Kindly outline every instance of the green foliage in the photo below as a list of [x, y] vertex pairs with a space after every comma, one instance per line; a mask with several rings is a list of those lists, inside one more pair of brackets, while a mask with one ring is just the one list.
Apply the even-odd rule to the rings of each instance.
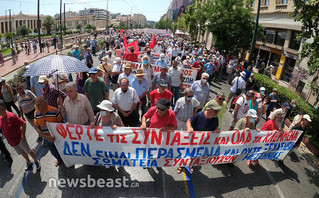
[[186, 24], [186, 20], [184, 16], [183, 14], [183, 16], [178, 18], [177, 20], [176, 27], [177, 29], [181, 29], [185, 32], [187, 27]]
[[34, 28], [33, 32], [36, 33], [38, 33], [38, 28]]
[[52, 16], [47, 16], [44, 20], [42, 24], [46, 29], [48, 34], [51, 34], [51, 27], [54, 23], [54, 20]]
[[254, 19], [252, 13], [252, 9], [248, 7], [244, 7], [244, 0], [217, 0], [213, 2], [208, 2], [206, 8], [208, 8], [208, 19], [210, 23], [207, 26], [208, 30], [212, 33], [215, 39], [215, 46], [220, 49], [228, 51], [237, 51], [248, 50], [250, 47], [250, 43], [252, 38], [254, 25]]
[[3, 55], [11, 54], [11, 48], [4, 48], [6, 49], [2, 49], [1, 51]]
[[76, 29], [81, 30], [82, 26], [81, 24], [77, 24], [76, 27]]
[[164, 29], [169, 28], [167, 29], [173, 30], [172, 24], [173, 22], [173, 20], [168, 18], [166, 19], [162, 19], [158, 22], [155, 23], [155, 28], [160, 29]]
[[16, 36], [15, 35], [15, 34], [10, 32], [6, 32], [8, 33], [4, 33], [6, 34], [4, 35], [6, 40], [8, 41]]
[[95, 30], [97, 28], [93, 25], [89, 24], [87, 24], [85, 28], [86, 29], [92, 31], [90, 30]]
[[278, 90], [278, 97], [279, 101], [277, 104], [276, 108], [280, 108], [283, 103], [285, 102], [289, 102], [293, 99], [297, 99], [297, 105], [296, 107], [292, 109], [291, 116], [292, 118], [296, 115], [302, 110], [303, 110], [308, 114], [310, 115], [312, 121], [307, 129], [307, 134], [306, 134], [309, 140], [318, 148], [319, 148], [319, 133], [317, 132], [318, 127], [316, 126], [319, 122], [319, 111], [316, 109], [297, 94], [297, 93], [286, 88], [278, 85], [278, 83], [277, 83], [270, 78], [264, 75], [255, 73], [256, 84], [256, 88], [258, 91], [261, 86], [266, 87], [266, 94], [270, 94], [271, 93], [273, 88], [277, 88]]
[[26, 82], [26, 77], [23, 76], [26, 70], [25, 67], [23, 67], [19, 69], [15, 75], [14, 73], [14, 77], [8, 81], [8, 83], [11, 87], [15, 88], [18, 83], [22, 83]]
[[30, 29], [25, 25], [21, 25], [23, 26], [19, 26], [16, 31], [17, 31], [17, 35], [19, 35], [23, 37], [28, 34]]
[[0, 33], [0, 40], [1, 40], [3, 35]]
[[[302, 24], [302, 32], [299, 36], [307, 41], [302, 45], [302, 49], [300, 50], [301, 60], [307, 57], [309, 58], [307, 63], [309, 68], [309, 74], [312, 75], [317, 74], [319, 67], [319, 44], [318, 46], [319, 40], [319, 17], [318, 13], [319, 7], [319, 1], [312, 1], [310, 2], [302, 0], [294, 0], [294, 7], [295, 9], [292, 15], [296, 21], [300, 21]], [[312, 81], [310, 85], [314, 92], [318, 94], [319, 93], [319, 89], [316, 85], [317, 76]]]

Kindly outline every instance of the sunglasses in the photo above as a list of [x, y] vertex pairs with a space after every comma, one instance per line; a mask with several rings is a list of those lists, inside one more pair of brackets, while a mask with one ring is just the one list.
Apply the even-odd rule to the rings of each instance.
[[218, 100], [225, 101], [225, 98], [218, 98]]
[[129, 86], [126, 84], [122, 84], [119, 86]]

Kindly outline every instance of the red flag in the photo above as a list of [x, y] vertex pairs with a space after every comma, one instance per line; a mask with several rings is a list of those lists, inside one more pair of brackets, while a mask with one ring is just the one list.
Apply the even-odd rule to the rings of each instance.
[[155, 40], [155, 36], [154, 34], [151, 42], [149, 46], [151, 49], [154, 49], [155, 45], [156, 45]]
[[121, 27], [120, 34], [123, 34], [124, 31]]
[[134, 47], [134, 54], [135, 52], [138, 56], [139, 54], [139, 50], [138, 41], [136, 41], [132, 42], [132, 43], [127, 45], [125, 49], [125, 52], [128, 52], [127, 49], [132, 46]]
[[125, 35], [124, 37], [123, 41], [123, 45], [125, 46], [126, 49], [127, 44], [127, 40]]

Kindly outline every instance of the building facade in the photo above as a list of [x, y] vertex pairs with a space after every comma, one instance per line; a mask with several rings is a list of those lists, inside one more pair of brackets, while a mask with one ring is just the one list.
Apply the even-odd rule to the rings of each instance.
[[[17, 15], [11, 15], [11, 24], [10, 21], [10, 17], [8, 16], [0, 16], [0, 33], [3, 34], [10, 32], [10, 24], [11, 26], [11, 31], [14, 33], [16, 33], [17, 28], [20, 26], [25, 25], [30, 29], [33, 31], [36, 27], [37, 29], [37, 15], [26, 15], [21, 12]], [[41, 25], [46, 16], [44, 15], [40, 15], [40, 23]]]
[[[70, 17], [65, 19], [66, 25], [67, 28], [74, 31], [78, 30], [76, 28], [76, 26], [79, 24], [81, 24], [83, 30], [88, 24], [90, 24], [96, 26], [96, 24], [95, 15], [86, 15], [84, 16]], [[61, 23], [60, 22], [60, 20], [57, 20], [57, 24]], [[64, 23], [64, 19], [62, 19], [62, 24]]]

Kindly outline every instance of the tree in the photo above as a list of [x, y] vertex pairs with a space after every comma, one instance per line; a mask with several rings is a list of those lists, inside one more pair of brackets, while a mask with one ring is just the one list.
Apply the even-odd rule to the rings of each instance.
[[33, 32], [36, 33], [38, 33], [38, 28], [34, 28]]
[[[314, 1], [294, 0], [294, 4], [295, 8], [294, 12], [292, 15], [296, 21], [300, 21], [302, 24], [302, 32], [299, 37], [305, 40], [300, 51], [301, 60], [307, 57], [310, 59], [306, 62], [309, 68], [309, 74], [312, 75], [317, 74], [319, 67], [319, 44], [318, 46], [319, 40], [319, 17], [318, 13], [319, 7], [319, 1]], [[318, 78], [318, 75], [316, 75], [310, 84], [310, 86], [317, 95], [319, 91], [319, 88], [315, 85]]]
[[89, 24], [87, 24], [85, 28], [86, 29], [92, 31], [90, 30], [95, 30], [97, 28], [93, 25]]
[[6, 41], [7, 39], [7, 43], [10, 39], [14, 38], [15, 35], [13, 33], [9, 32], [7, 32], [6, 34], [5, 32], [5, 36], [4, 34]]
[[184, 16], [180, 17], [177, 19], [176, 27], [179, 29], [183, 29], [181, 30], [186, 31], [186, 21]]
[[[220, 49], [228, 51], [244, 51], [249, 49], [253, 33], [254, 23], [254, 19], [252, 14], [252, 10], [248, 5], [244, 6], [244, 0], [217, 0], [213, 2], [209, 2], [204, 6], [208, 11], [208, 20], [209, 22], [207, 26], [208, 30], [212, 33], [215, 40], [215, 46]], [[251, 2], [245, 1], [249, 4]]]
[[25, 34], [26, 36], [29, 32], [29, 28], [25, 25], [21, 25], [23, 26], [19, 26], [16, 31], [17, 31], [17, 35], [19, 35], [23, 37], [25, 37]]
[[76, 29], [81, 30], [82, 26], [81, 24], [77, 24], [76, 27]]
[[44, 20], [42, 24], [46, 29], [47, 30], [47, 34], [51, 34], [51, 27], [54, 23], [54, 21], [53, 17], [49, 16], [47, 16]]

